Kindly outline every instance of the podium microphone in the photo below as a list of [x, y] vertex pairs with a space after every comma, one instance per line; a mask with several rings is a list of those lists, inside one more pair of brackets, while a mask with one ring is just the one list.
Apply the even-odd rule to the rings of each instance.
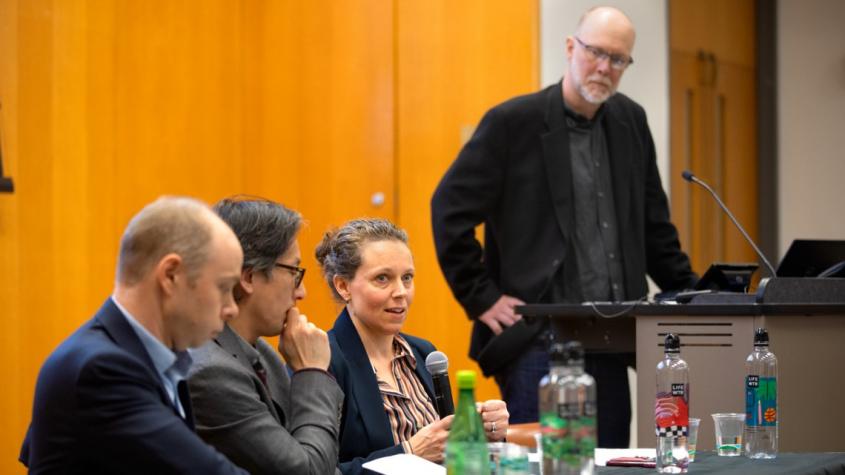
[[426, 356], [425, 366], [432, 377], [434, 389], [435, 405], [437, 411], [441, 419], [454, 413], [454, 408], [452, 396], [447, 369], [448, 369], [448, 358], [443, 352], [435, 351]]
[[687, 170], [682, 172], [682, 176], [686, 181], [698, 184], [708, 191], [713, 197], [720, 207], [732, 221], [756, 253], [764, 263], [769, 271], [772, 277], [776, 277], [776, 271], [766, 257], [747, 233], [713, 189], [689, 171]]

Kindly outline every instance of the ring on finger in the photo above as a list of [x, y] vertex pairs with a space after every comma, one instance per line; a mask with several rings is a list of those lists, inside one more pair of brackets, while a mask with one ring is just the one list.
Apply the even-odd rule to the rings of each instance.
[[491, 433], [495, 433], [497, 430], [496, 422], [494, 421], [492, 422], [491, 423]]

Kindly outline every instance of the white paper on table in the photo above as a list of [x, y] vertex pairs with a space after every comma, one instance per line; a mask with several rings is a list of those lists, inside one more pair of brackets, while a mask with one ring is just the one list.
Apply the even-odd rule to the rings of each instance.
[[594, 453], [595, 465], [598, 466], [605, 466], [608, 460], [619, 457], [648, 457], [652, 458], [656, 457], [656, 450], [645, 448], [623, 449], [596, 448]]
[[363, 468], [386, 475], [406, 475], [410, 473], [424, 475], [446, 475], [446, 467], [434, 463], [415, 455], [403, 453], [391, 456], [379, 458], [363, 464]]

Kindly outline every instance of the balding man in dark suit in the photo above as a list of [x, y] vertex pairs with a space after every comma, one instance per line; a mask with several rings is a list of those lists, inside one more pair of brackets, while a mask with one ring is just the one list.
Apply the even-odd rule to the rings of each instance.
[[193, 417], [185, 377], [192, 360], [185, 349], [200, 346], [223, 329], [224, 322], [238, 314], [232, 291], [239, 279], [243, 253], [233, 232], [205, 204], [189, 198], [162, 198], [144, 208], [131, 220], [122, 238], [114, 292], [93, 318], [62, 343], [45, 361], [37, 380], [31, 424], [19, 458], [33, 474], [46, 473], [96, 474], [101, 473], [146, 474], [246, 474], [202, 440], [193, 432]]
[[[608, 6], [590, 9], [579, 21], [575, 34], [565, 39], [569, 70], [561, 82], [536, 93], [514, 98], [490, 110], [440, 182], [432, 199], [432, 220], [438, 259], [451, 290], [474, 323], [470, 352], [487, 375], [495, 375], [513, 423], [538, 421], [538, 382], [548, 370], [548, 357], [542, 340], [543, 324], [527, 325], [513, 309], [523, 303], [580, 303], [584, 301], [625, 301], [647, 296], [646, 273], [664, 290], [686, 289], [696, 281], [687, 256], [680, 249], [676, 228], [670, 221], [667, 200], [658, 175], [654, 145], [643, 108], [624, 95], [614, 93], [625, 70], [632, 63], [635, 29], [623, 12]], [[599, 440], [600, 447], [627, 447], [631, 412], [626, 367], [633, 362], [634, 323], [611, 343], [610, 352], [587, 352], [586, 370], [597, 379]], [[484, 247], [474, 237], [475, 226], [484, 223]]]

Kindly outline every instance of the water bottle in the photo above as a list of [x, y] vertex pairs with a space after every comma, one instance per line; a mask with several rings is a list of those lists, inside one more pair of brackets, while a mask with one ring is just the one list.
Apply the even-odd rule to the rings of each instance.
[[744, 433], [744, 448], [746, 456], [753, 459], [771, 459], [776, 457], [778, 448], [777, 379], [777, 360], [775, 356], [769, 349], [769, 337], [767, 331], [763, 328], [758, 328], [754, 336], [754, 349], [746, 360], [745, 394], [746, 398], [746, 421]]
[[686, 473], [689, 462], [687, 443], [689, 420], [689, 372], [687, 363], [680, 358], [680, 338], [673, 334], [667, 334], [664, 344], [665, 355], [663, 360], [658, 363], [656, 373], [656, 386], [655, 419], [657, 440], [656, 455], [656, 468], [659, 473]]
[[488, 453], [486, 437], [481, 417], [476, 408], [474, 392], [476, 380], [475, 371], [462, 370], [457, 372], [456, 378], [459, 391], [457, 407], [447, 440], [446, 449], [446, 466], [448, 475], [489, 475], [491, 467]]
[[596, 417], [596, 387], [594, 379], [584, 371], [584, 352], [580, 343], [576, 342], [552, 344], [550, 348], [550, 373], [542, 378], [539, 387], [539, 401], [543, 471], [543, 475], [591, 475], [595, 472], [594, 455], [597, 440]]

